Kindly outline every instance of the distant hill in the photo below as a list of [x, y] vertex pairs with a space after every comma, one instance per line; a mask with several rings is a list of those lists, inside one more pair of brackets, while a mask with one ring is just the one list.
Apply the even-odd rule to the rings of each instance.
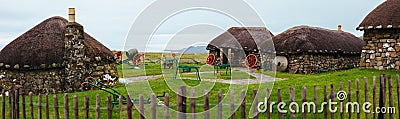
[[181, 49], [179, 50], [164, 50], [166, 51], [177, 52], [184, 53], [182, 52], [191, 54], [198, 53], [208, 53], [208, 50], [206, 50], [206, 46], [189, 46], [191, 47]]

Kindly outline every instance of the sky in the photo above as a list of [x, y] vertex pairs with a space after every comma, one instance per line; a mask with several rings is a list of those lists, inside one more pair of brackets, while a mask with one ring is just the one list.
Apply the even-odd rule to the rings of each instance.
[[[111, 50], [123, 50], [126, 44], [126, 40], [130, 40], [129, 34], [132, 29], [139, 30], [143, 28], [131, 28], [140, 15], [155, 1], [151, 0], [1, 0], [0, 9], [0, 49], [25, 32], [44, 20], [53, 16], [61, 16], [68, 19], [67, 12], [68, 8], [72, 7], [76, 8], [76, 21], [83, 25], [86, 32], [97, 39]], [[368, 13], [384, 1], [382, 0], [244, 0], [257, 14], [267, 28], [275, 35], [276, 35], [292, 27], [303, 25], [315, 26], [330, 29], [336, 29], [339, 24], [343, 25], [343, 30], [351, 33], [357, 36], [361, 36], [363, 32], [355, 30]], [[181, 38], [177, 34], [182, 33], [189, 34], [198, 31], [198, 34], [209, 34], [201, 36], [191, 35], [193, 41], [200, 39], [208, 39], [206, 40], [201, 40], [202, 44], [206, 43], [219, 34], [233, 26], [238, 25], [233, 21], [225, 20], [226, 16], [222, 16], [212, 12], [206, 11], [193, 11], [182, 13], [173, 17], [160, 26], [158, 30], [154, 33], [151, 51], [158, 51], [169, 46], [178, 48], [188, 45], [181, 45], [176, 41], [171, 45], [168, 41], [175, 38]], [[170, 7], [174, 7], [174, 4], [171, 4], [156, 8], [161, 11]], [[213, 29], [211, 30], [199, 31], [194, 28], [207, 29]], [[193, 0], [181, 2], [182, 5]], [[229, 8], [230, 4], [228, 3], [223, 6]], [[249, 13], [239, 13], [239, 15], [246, 15]], [[198, 23], [208, 23], [200, 25]], [[185, 32], [187, 28], [189, 32]]]

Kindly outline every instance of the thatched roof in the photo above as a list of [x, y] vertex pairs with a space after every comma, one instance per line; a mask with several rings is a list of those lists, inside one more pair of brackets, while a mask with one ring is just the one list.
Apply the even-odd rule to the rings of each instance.
[[[228, 48], [239, 49], [243, 48], [243, 50], [248, 51], [252, 51], [256, 50], [258, 51], [261, 47], [262, 49], [260, 50], [268, 50], [268, 48], [264, 48], [260, 45], [266, 46], [268, 42], [268, 40], [272, 40], [273, 34], [268, 30], [264, 27], [232, 27], [222, 34], [218, 36], [209, 43], [206, 49], [208, 50], [212, 50], [216, 48]], [[272, 41], [270, 41], [271, 43], [271, 47], [272, 45]], [[273, 50], [272, 46], [270, 50]]]
[[361, 51], [364, 43], [364, 41], [351, 34], [346, 32], [334, 30], [330, 30], [321, 28], [305, 26], [299, 26], [290, 29], [278, 35], [273, 38], [274, 43], [277, 54], [294, 54], [303, 52], [324, 53], [333, 53], [342, 52], [345, 54], [359, 54]]
[[[1, 50], [0, 55], [0, 63], [3, 63], [5, 65], [9, 65], [12, 67], [18, 64], [22, 69], [24, 65], [29, 67], [25, 67], [25, 69], [42, 69], [44, 63], [48, 69], [51, 65], [54, 69], [53, 63], [56, 64], [56, 67], [60, 67], [63, 62], [63, 58], [65, 50], [64, 35], [65, 29], [68, 23], [66, 19], [56, 16], [57, 17], [52, 17], [42, 22], [26, 32], [14, 40], [6, 46]], [[93, 59], [100, 56], [102, 59], [112, 58], [113, 54], [110, 50], [95, 39], [86, 33], [85, 32], [85, 37], [86, 55]]]
[[359, 26], [358, 28], [357, 26], [357, 30], [372, 29], [392, 28], [400, 28], [400, 0], [387, 0], [384, 2], [367, 15], [366, 17]]

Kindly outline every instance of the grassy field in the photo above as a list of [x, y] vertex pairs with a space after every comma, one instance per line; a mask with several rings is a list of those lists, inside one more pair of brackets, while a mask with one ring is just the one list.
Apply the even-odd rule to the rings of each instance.
[[[394, 76], [400, 72], [396, 71], [384, 71], [365, 69], [353, 69], [342, 71], [317, 74], [311, 74], [307, 75], [282, 73], [279, 72], [275, 75], [279, 78], [283, 78], [286, 80], [278, 81], [274, 83], [271, 95], [271, 101], [276, 101], [277, 97], [276, 92], [279, 87], [282, 91], [282, 97], [285, 102], [288, 102], [289, 98], [289, 90], [292, 86], [295, 90], [295, 98], [299, 103], [301, 96], [301, 90], [302, 86], [307, 86], [307, 95], [311, 97], [313, 94], [313, 86], [317, 85], [318, 102], [322, 103], [323, 86], [333, 84], [335, 92], [339, 91], [338, 86], [342, 82], [345, 90], [347, 90], [347, 82], [351, 80], [351, 86], [352, 90], [351, 94], [353, 101], [355, 98], [355, 83], [357, 78], [360, 79], [360, 87], [362, 91], [364, 88], [364, 77], [368, 78], [369, 88], [372, 89], [372, 77], [382, 74], [386, 74]], [[251, 91], [254, 89], [259, 89], [264, 90], [266, 85], [270, 86], [270, 84], [235, 85], [219, 83], [204, 82], [193, 80], [165, 80], [161, 77], [147, 82], [139, 82], [115, 87], [115, 89], [123, 94], [127, 94], [128, 91], [135, 99], [138, 94], [144, 94], [146, 100], [150, 94], [148, 91], [153, 92], [157, 95], [160, 95], [164, 92], [170, 94], [170, 105], [176, 105], [177, 100], [176, 95], [174, 92], [180, 84], [185, 84], [194, 87], [198, 93], [202, 93], [205, 90], [210, 90], [210, 104], [217, 104], [217, 92], [222, 90], [223, 96], [229, 96], [228, 91], [231, 90], [236, 90], [235, 97], [238, 97], [240, 89], [247, 89], [247, 93], [246, 95], [249, 102], [251, 98]], [[100, 93], [101, 103], [101, 107], [106, 107], [106, 97], [108, 94], [102, 91], [94, 90], [90, 91], [77, 93], [71, 93], [69, 99], [69, 105], [70, 109], [73, 109], [72, 96], [76, 94], [79, 98], [83, 98], [87, 94], [90, 98], [90, 106], [91, 104], [90, 118], [94, 118], [95, 95]], [[113, 118], [122, 118], [126, 117], [126, 113], [124, 110], [121, 114], [119, 110], [113, 110]], [[203, 97], [199, 95], [196, 99], [198, 104], [203, 104]], [[105, 118], [106, 110], [105, 108], [101, 108], [102, 118]], [[364, 92], [360, 91], [361, 102], [364, 102]], [[370, 89], [369, 93], [369, 100], [372, 101], [372, 91]], [[134, 111], [134, 118], [137, 118], [139, 115], [137, 111]], [[80, 107], [83, 107], [83, 100], [79, 100]], [[273, 118], [277, 118], [276, 110], [272, 115]], [[198, 107], [196, 111], [202, 111], [203, 107]], [[63, 117], [63, 111], [60, 109], [60, 117]], [[322, 118], [324, 114], [318, 114], [318, 118]], [[336, 113], [334, 117], [339, 118], [339, 113]], [[62, 99], [62, 95], [60, 93], [58, 96], [60, 100]], [[361, 118], [365, 118], [365, 114], [361, 113]], [[35, 96], [33, 100], [37, 103], [37, 97]], [[312, 118], [312, 114], [308, 114], [308, 118]], [[50, 98], [49, 100], [51, 104], [54, 100]], [[83, 110], [78, 114], [83, 115]], [[63, 105], [62, 101], [60, 101], [59, 105]], [[37, 111], [36, 105], [33, 111]], [[50, 110], [51, 116], [54, 110]], [[393, 97], [397, 100], [397, 95]], [[177, 106], [172, 106], [175, 110]], [[288, 118], [287, 113], [284, 118]], [[250, 105], [247, 106], [249, 111]], [[44, 98], [43, 96], [42, 102], [44, 102]], [[397, 101], [395, 101], [395, 105], [397, 105]], [[70, 116], [73, 114], [71, 110]], [[53, 95], [49, 96], [53, 98]], [[308, 99], [312, 101], [312, 98]], [[146, 105], [147, 108], [150, 105]], [[377, 86], [379, 87], [379, 82]], [[353, 114], [354, 118], [355, 114]]]
[[[118, 74], [122, 77], [148, 76], [154, 75], [158, 75], [163, 74], [163, 71], [168, 73], [168, 69], [163, 69], [163, 67], [161, 63], [161, 58], [162, 54], [160, 53], [146, 53], [145, 56], [146, 62], [144, 66], [135, 67], [135, 66], [130, 65], [123, 63], [125, 64], [118, 65]], [[218, 75], [218, 76], [213, 73], [214, 71], [213, 67], [205, 64], [204, 59], [206, 59], [207, 55], [207, 54], [202, 53], [204, 54], [184, 54], [179, 57], [179, 55], [178, 54], [177, 59], [180, 59], [180, 66], [194, 66], [199, 67], [199, 72], [203, 72], [205, 73], [201, 73], [200, 77], [204, 79], [232, 79], [231, 75], [229, 74], [225, 74], [225, 72], [221, 70], [221, 75]], [[244, 79], [251, 78], [249, 79], [254, 79], [256, 78], [244, 72], [238, 71], [232, 71], [236, 75], [232, 78], [234, 79]], [[196, 78], [196, 74], [192, 74], [196, 71], [192, 69], [191, 73], [181, 73], [180, 77], [184, 79], [186, 78], [187, 79]], [[198, 64], [194, 64], [194, 61], [192, 61], [192, 57], [195, 60], [201, 62]], [[179, 72], [182, 72], [182, 69], [179, 69]], [[174, 71], [169, 71], [172, 72]]]
[[[323, 91], [323, 87], [325, 84], [328, 88], [328, 93], [330, 90], [328, 85], [333, 84], [335, 92], [338, 92], [340, 83], [343, 83], [343, 86], [347, 93], [348, 86], [346, 82], [351, 81], [351, 86], [352, 90], [351, 95], [354, 102], [355, 99], [356, 79], [360, 79], [360, 91], [361, 102], [364, 102], [364, 97], [365, 95], [363, 91], [364, 83], [364, 77], [369, 78], [368, 83], [370, 88], [369, 95], [369, 100], [372, 101], [372, 76], [378, 76], [378, 78], [380, 74], [386, 74], [394, 76], [400, 72], [396, 71], [384, 71], [364, 69], [353, 69], [349, 70], [319, 74], [311, 74], [307, 75], [282, 73], [280, 72], [275, 75], [279, 78], [284, 78], [285, 80], [275, 82], [272, 91], [271, 98], [272, 102], [277, 100], [277, 94], [276, 92], [278, 88], [282, 90], [282, 97], [284, 101], [289, 102], [289, 91], [290, 87], [294, 88], [296, 93], [295, 94], [296, 99], [300, 104], [302, 86], [306, 86], [308, 90], [307, 89], [307, 94], [310, 96], [308, 100], [312, 101], [313, 90], [313, 86], [316, 85], [318, 94], [318, 104], [322, 104]], [[240, 88], [247, 89], [247, 99], [251, 99], [251, 91], [254, 89], [259, 89], [266, 90], [258, 87], [265, 84], [239, 85], [231, 85], [219, 83], [215, 83], [212, 88], [210, 92], [210, 101], [213, 105], [217, 103], [217, 92], [222, 91], [224, 95], [228, 96], [230, 94], [227, 94], [228, 90], [232, 89], [238, 91], [234, 88]], [[170, 97], [175, 97], [174, 91], [169, 88], [169, 87], [162, 78], [158, 79], [149, 81], [153, 91], [157, 94], [162, 94], [162, 92], [166, 92], [172, 95]], [[183, 81], [188, 85], [192, 86], [196, 86], [199, 84], [198, 81], [188, 80]], [[197, 103], [203, 103], [203, 97], [197, 98]], [[134, 84], [132, 85], [128, 85], [128, 87], [140, 87], [141, 84]], [[176, 97], [169, 100], [173, 103], [177, 102], [176, 101]], [[273, 117], [277, 118], [277, 113], [273, 113]], [[339, 112], [334, 116], [339, 119]], [[361, 118], [365, 118], [364, 112], [362, 114]], [[322, 118], [323, 114], [319, 114], [318, 117]], [[313, 114], [308, 114], [309, 118], [311, 118]], [[196, 91], [201, 91], [204, 89], [196, 89]], [[202, 110], [201, 106], [198, 111]], [[379, 82], [378, 84], [378, 90], [379, 88]], [[286, 115], [285, 118], [289, 118]], [[397, 99], [397, 96], [394, 97]], [[240, 93], [236, 92], [236, 94]]]
[[[157, 75], [162, 74], [162, 70], [163, 71], [161, 62], [162, 54], [160, 53], [145, 53], [145, 62], [146, 62], [144, 66], [136, 67], [126, 64], [119, 65], [117, 66], [120, 77], [126, 77], [143, 76], [147, 75], [148, 76], [153, 75]], [[205, 60], [208, 55], [208, 54], [203, 53], [201, 54], [184, 54], [180, 55], [178, 54], [176, 58], [181, 60], [180, 61], [180, 65], [185, 66], [196, 66], [201, 67], [205, 65]], [[201, 63], [198, 64], [194, 64], [195, 62], [191, 60], [193, 59]], [[167, 60], [172, 59], [172, 56], [167, 56]], [[209, 71], [209, 69], [202, 69], [202, 71]], [[126, 59], [125, 55], [123, 55], [124, 59]], [[164, 55], [168, 55], [170, 54], [166, 54]]]

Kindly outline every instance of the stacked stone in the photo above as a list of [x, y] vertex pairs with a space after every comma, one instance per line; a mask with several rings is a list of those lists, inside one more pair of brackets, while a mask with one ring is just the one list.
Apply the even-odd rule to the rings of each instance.
[[66, 80], [65, 80], [68, 85], [65, 85], [67, 90], [67, 92], [82, 91], [83, 91], [83, 87], [79, 85], [83, 84], [83, 80], [87, 75], [87, 73], [85, 63], [85, 57], [86, 59], [85, 50], [85, 40], [84, 35], [83, 26], [73, 22], [69, 22], [67, 26], [66, 25], [65, 38], [65, 48], [64, 61], [66, 77]]
[[[41, 94], [50, 93], [61, 93], [79, 91], [83, 90], [80, 83], [84, 80], [85, 76], [80, 79], [69, 76], [71, 72], [76, 72], [85, 71], [85, 69], [73, 70], [65, 68], [60, 64], [54, 63], [51, 65], [46, 66], [45, 64], [41, 64], [41, 69], [32, 70], [28, 69], [27, 65], [19, 66], [18, 64], [14, 66], [7, 65], [3, 63], [0, 63], [0, 89], [10, 90], [11, 88], [19, 89], [21, 93], [27, 94], [31, 91], [35, 94], [43, 93]], [[95, 78], [99, 80], [108, 85], [114, 85], [118, 80], [118, 76], [115, 62], [112, 62], [114, 58], [108, 58], [111, 60], [105, 60], [105, 58], [98, 57], [90, 61], [91, 58], [85, 58], [85, 64], [87, 64], [88, 68], [86, 71], [84, 76], [91, 74]], [[64, 66], [67, 67], [68, 63]]]
[[360, 66], [360, 67], [365, 68], [372, 68], [382, 70], [387, 70], [391, 69], [400, 70], [400, 40], [399, 36], [400, 34], [400, 30], [390, 29], [387, 29], [383, 30], [365, 30], [364, 36], [364, 40], [366, 44], [363, 48], [361, 57]]
[[117, 68], [117, 65], [114, 58], [110, 57], [106, 58], [99, 57], [95, 57], [95, 59], [86, 58], [86, 64], [88, 64], [88, 68], [87, 72], [89, 72], [91, 76], [97, 79], [102, 81], [104, 83], [111, 86], [115, 84], [118, 80], [117, 78], [118, 76], [116, 66]]
[[315, 54], [305, 53], [301, 54], [291, 55], [288, 58], [289, 63], [288, 68], [288, 69], [293, 71], [289, 73], [300, 73], [305, 74], [312, 73], [316, 73], [319, 71], [333, 71], [347, 69], [358, 67], [360, 57], [359, 56], [354, 54], [355, 55], [346, 54], [348, 55], [328, 54]]
[[36, 94], [41, 93], [60, 93], [65, 92], [65, 88], [64, 87], [66, 86], [63, 76], [64, 78], [64, 71], [60, 69], [37, 70], [29, 71], [25, 71], [13, 70], [9, 68], [4, 67], [3, 66], [1, 70], [0, 81], [1, 87], [6, 90], [9, 90], [13, 88], [15, 89], [19, 89], [21, 93], [29, 94], [28, 93], [28, 92], [32, 92]]

